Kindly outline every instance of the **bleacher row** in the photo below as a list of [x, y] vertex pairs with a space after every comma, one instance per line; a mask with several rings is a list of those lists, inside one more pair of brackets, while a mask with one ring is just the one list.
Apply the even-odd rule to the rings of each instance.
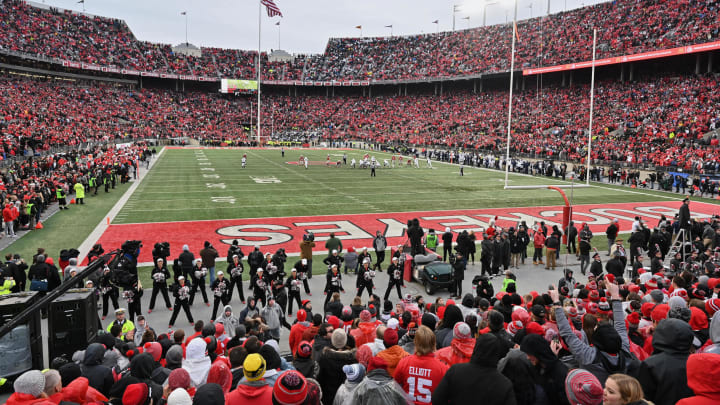
[[[603, 58], [716, 41], [720, 38], [720, 24], [717, 0], [618, 0], [519, 22], [515, 65], [521, 68], [548, 66], [590, 60], [592, 56], [592, 28], [599, 29], [597, 58]], [[37, 8], [16, 0], [0, 0], [0, 48], [39, 56], [131, 70], [207, 77], [256, 78], [256, 62], [257, 51], [203, 47], [201, 58], [174, 53], [170, 45], [137, 40], [124, 21]], [[369, 38], [330, 38], [323, 55], [297, 55], [293, 62], [268, 62], [267, 53], [263, 53], [263, 80], [302, 80], [306, 81], [431, 79], [507, 71], [510, 65], [511, 24], [498, 25], [434, 34]]]
[[[247, 142], [251, 111], [247, 99], [200, 92], [179, 93], [158, 89], [133, 89], [97, 84], [83, 86], [0, 76], [0, 129], [5, 156], [21, 155], [29, 148], [47, 150], [52, 145], [119, 139], [193, 137], [211, 144]], [[263, 110], [263, 120], [268, 126], [272, 119], [275, 132], [291, 131], [315, 132], [322, 141], [361, 140], [376, 143], [397, 143], [421, 147], [495, 151], [504, 150], [507, 120], [507, 92], [489, 91], [477, 94], [460, 91], [438, 96], [430, 94], [406, 96], [348, 97], [305, 96], [292, 97], [266, 93], [266, 103], [275, 107]], [[720, 162], [717, 138], [705, 139], [704, 134], [720, 127], [720, 86], [716, 77], [681, 76], [649, 79], [630, 84], [612, 81], [601, 81], [596, 86], [593, 160], [652, 164], [692, 169], [692, 162]], [[586, 154], [589, 93], [587, 84], [567, 88], [545, 88], [539, 96], [535, 90], [519, 91], [514, 98], [513, 138], [510, 151], [549, 158], [563, 157], [581, 162]]]

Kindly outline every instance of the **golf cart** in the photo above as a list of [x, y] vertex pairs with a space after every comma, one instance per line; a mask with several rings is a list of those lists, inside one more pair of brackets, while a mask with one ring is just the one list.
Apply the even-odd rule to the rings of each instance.
[[412, 256], [409, 241], [404, 244], [392, 249], [393, 256], [397, 250], [402, 249], [402, 253], [400, 256], [399, 264], [403, 269], [403, 278], [407, 281], [415, 281], [423, 285], [425, 291], [429, 296], [441, 289], [451, 289], [454, 285], [453, 270], [451, 264], [442, 261], [440, 256], [433, 251], [427, 250], [425, 255], [418, 255]]

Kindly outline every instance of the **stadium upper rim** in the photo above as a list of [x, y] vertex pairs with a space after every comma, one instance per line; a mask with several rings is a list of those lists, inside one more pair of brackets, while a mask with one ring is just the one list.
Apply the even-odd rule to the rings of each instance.
[[[202, 82], [219, 82], [222, 76], [209, 76], [124, 69], [117, 66], [107, 66], [27, 53], [0, 48], [0, 54], [49, 63], [53, 65], [89, 72], [100, 72], [130, 77], [142, 77]], [[364, 86], [394, 84], [426, 83], [448, 81], [460, 81], [486, 78], [492, 76], [509, 74], [509, 69], [490, 70], [471, 74], [441, 75], [407, 79], [331, 80], [267, 80], [263, 79], [261, 83], [268, 85], [311, 86]], [[651, 51], [624, 55], [622, 54], [597, 60], [594, 66], [600, 66], [626, 63], [644, 60], [664, 58], [681, 55], [713, 51], [720, 49], [720, 41], [695, 43], [691, 40], [686, 44], [674, 48], [656, 49]], [[592, 66], [592, 62], [587, 60], [579, 60], [568, 63], [550, 66], [524, 66], [522, 72], [525, 76], [582, 69], [586, 69]], [[486, 27], [478, 27], [433, 33], [394, 36], [391, 38], [416, 37], [435, 37], [440, 38], [458, 33], [480, 31], [488, 28], [506, 25], [505, 23]], [[121, 22], [132, 33], [126, 23], [122, 20], [52, 7], [52, 9], [77, 15], [111, 19]], [[542, 16], [531, 19], [521, 20], [518, 25], [519, 30], [525, 25], [534, 23], [546, 17]], [[352, 37], [330, 37], [325, 54], [311, 55], [307, 56], [322, 56], [327, 54], [332, 40], [355, 39]], [[32, 2], [25, 2], [26, 6], [42, 9], [50, 9], [48, 5]], [[583, 7], [554, 15], [572, 13], [600, 6], [596, 4]], [[369, 41], [381, 41], [390, 37], [367, 37], [362, 39]], [[168, 46], [160, 43], [148, 43], [154, 46]], [[236, 79], [255, 79], [251, 77], [232, 77]], [[230, 49], [236, 52], [255, 52], [236, 49]]]

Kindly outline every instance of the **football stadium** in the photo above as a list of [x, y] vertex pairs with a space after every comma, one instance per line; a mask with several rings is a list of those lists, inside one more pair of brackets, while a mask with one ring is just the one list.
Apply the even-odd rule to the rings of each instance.
[[[3, 200], [0, 273], [0, 399], [8, 404], [571, 404], [719, 404], [720, 354], [720, 29], [717, 1], [642, 0], [563, 5], [528, 1], [450, 4], [428, 29], [408, 28], [412, 12], [389, 25], [367, 24], [338, 28], [348, 17], [326, 17], [326, 11], [374, 22], [384, 6], [372, 0], [363, 11], [341, 3], [319, 13], [287, 1], [260, 0], [237, 6], [250, 16], [242, 31], [244, 48], [222, 47], [216, 31], [195, 46], [187, 37], [223, 7], [209, 4], [202, 10], [154, 5], [118, 7], [87, 2], [0, 0], [0, 190]], [[184, 43], [164, 44], [166, 20], [147, 32], [141, 14], [184, 22]], [[301, 51], [320, 35], [325, 47], [313, 53]], [[281, 28], [288, 39], [298, 50], [281, 48]], [[277, 35], [277, 47], [264, 46], [266, 35]]]

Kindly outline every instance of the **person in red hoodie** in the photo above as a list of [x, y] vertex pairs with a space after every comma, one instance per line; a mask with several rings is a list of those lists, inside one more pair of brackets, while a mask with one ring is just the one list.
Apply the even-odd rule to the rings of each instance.
[[8, 203], [3, 210], [3, 218], [6, 225], [6, 231], [7, 235], [11, 237], [15, 237], [14, 226], [14, 220], [20, 215], [17, 209], [12, 203]]
[[453, 337], [450, 346], [438, 350], [435, 356], [438, 360], [449, 367], [455, 364], [469, 362], [475, 345], [475, 340], [472, 336], [472, 333], [469, 325], [464, 322], [455, 323], [453, 330]]
[[243, 364], [243, 372], [245, 379], [240, 382], [236, 389], [227, 394], [225, 398], [227, 404], [266, 405], [272, 403], [272, 388], [263, 377], [266, 369], [266, 363], [261, 355], [254, 353], [247, 356]]
[[310, 323], [306, 321], [307, 315], [305, 310], [301, 309], [296, 312], [296, 316], [297, 322], [291, 328], [289, 338], [289, 346], [292, 354], [295, 355], [297, 350], [298, 346], [303, 339], [303, 333], [310, 327]]
[[372, 316], [368, 310], [363, 310], [360, 314], [360, 322], [357, 329], [350, 329], [350, 335], [355, 339], [356, 347], [359, 347], [366, 343], [370, 343], [374, 342], [375, 336], [375, 330], [377, 326], [375, 322], [372, 322]]
[[426, 326], [420, 326], [417, 330], [414, 337], [415, 353], [400, 360], [395, 370], [394, 379], [413, 399], [416, 405], [426, 404], [430, 402], [433, 391], [439, 384], [449, 367], [437, 359], [434, 353], [436, 342], [435, 334]]
[[685, 398], [679, 401], [676, 405], [712, 405], [720, 403], [720, 384], [717, 383], [720, 381], [720, 354], [708, 353], [700, 353], [690, 355], [687, 361], [686, 371], [688, 386], [694, 391], [695, 396]]

